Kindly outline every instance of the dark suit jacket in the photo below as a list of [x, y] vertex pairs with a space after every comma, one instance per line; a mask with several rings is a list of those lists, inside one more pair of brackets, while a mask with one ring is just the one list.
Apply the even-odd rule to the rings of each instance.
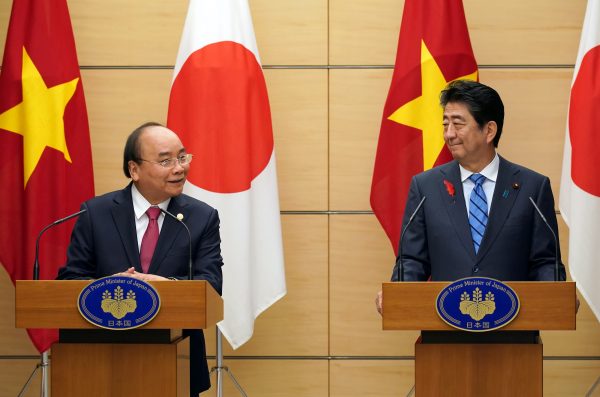
[[[87, 210], [76, 222], [68, 249], [66, 266], [59, 270], [58, 279], [95, 279], [121, 272], [132, 266], [139, 272], [142, 272], [139, 255], [130, 183], [125, 189], [100, 196], [85, 202], [81, 208]], [[179, 213], [184, 214], [184, 221], [190, 230], [192, 239], [193, 275], [194, 279], [207, 280], [220, 295], [222, 288], [222, 259], [220, 250], [219, 218], [216, 210], [204, 203], [183, 194], [170, 200], [168, 211], [175, 215]], [[165, 216], [155, 251], [149, 269], [149, 273], [167, 277], [175, 277], [179, 279], [188, 279], [189, 240], [183, 226], [169, 216]], [[192, 396], [210, 387], [205, 356], [204, 339], [201, 331], [187, 331], [190, 336], [191, 381]]]
[[[404, 215], [403, 228], [423, 196], [428, 197], [404, 235], [401, 251], [404, 268], [405, 281], [450, 281], [472, 276], [489, 277], [505, 281], [516, 280], [553, 280], [556, 255], [554, 238], [531, 203], [529, 197], [535, 201], [558, 237], [557, 223], [554, 208], [554, 200], [548, 178], [524, 167], [512, 163], [500, 157], [499, 170], [486, 229], [479, 251], [476, 255], [471, 235], [458, 162], [454, 161], [432, 169], [413, 177]], [[559, 266], [561, 279], [565, 280], [565, 271], [560, 259], [560, 250], [558, 249]], [[399, 256], [391, 280], [398, 281]], [[446, 186], [448, 181], [454, 188], [454, 196]]]

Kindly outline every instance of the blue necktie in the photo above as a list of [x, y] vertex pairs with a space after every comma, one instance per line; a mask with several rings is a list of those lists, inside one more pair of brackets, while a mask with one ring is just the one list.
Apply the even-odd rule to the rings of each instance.
[[482, 185], [486, 178], [480, 174], [473, 174], [468, 178], [474, 182], [475, 186], [472, 191], [470, 196], [469, 217], [469, 221], [471, 233], [476, 254], [478, 251], [484, 234], [488, 219], [487, 209], [488, 210], [487, 200]]

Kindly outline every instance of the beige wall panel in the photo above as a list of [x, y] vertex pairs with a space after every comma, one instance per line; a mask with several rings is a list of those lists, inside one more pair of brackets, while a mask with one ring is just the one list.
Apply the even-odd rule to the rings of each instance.
[[[178, 0], [174, 2], [148, 1], [137, 0], [126, 2], [112, 1], [108, 4], [91, 0], [70, 1], [70, 6], [80, 62], [85, 65], [174, 65], [184, 24], [188, 0]], [[262, 62], [266, 64], [321, 64], [326, 62], [327, 46], [327, 9], [325, 0], [313, 0], [305, 2], [256, 0], [250, 4], [253, 15], [257, 40]], [[120, 13], [115, 13], [114, 9], [119, 9]]]
[[374, 356], [414, 355], [414, 345], [418, 332], [383, 331], [381, 317], [376, 311], [374, 302], [376, 294], [381, 288], [382, 282], [389, 281], [394, 263], [394, 256], [392, 248], [374, 215], [332, 215], [330, 219], [330, 354], [337, 356], [357, 355]]
[[301, 1], [287, 0], [249, 0], [250, 4], [259, 51], [263, 65], [321, 65], [327, 63], [327, 0], [305, 0]]
[[392, 75], [392, 70], [330, 70], [330, 210], [370, 210], [369, 197], [373, 166], [383, 109]]
[[[228, 343], [224, 343], [226, 355], [235, 355], [324, 356], [328, 354], [328, 245], [328, 219], [326, 215], [283, 215], [282, 220], [287, 288], [287, 295], [259, 316], [255, 324], [254, 335], [250, 341], [235, 351], [231, 349]], [[214, 329], [210, 328], [207, 332], [207, 354], [215, 354]]]
[[[188, 0], [179, 0], [166, 2], [157, 0], [133, 0], [124, 2], [117, 0], [100, 1], [92, 0], [68, 0], [80, 65], [174, 65], [186, 15]], [[263, 64], [292, 65], [304, 65], [327, 64], [327, 1], [323, 0], [292, 1], [252, 0], [250, 4], [259, 51]], [[5, 37], [11, 8], [12, 0], [0, 0], [0, 49], [4, 48]]]
[[158, 0], [131, 0], [127, 1], [113, 0], [100, 1], [94, 0], [72, 0], [68, 2], [80, 65], [174, 65], [187, 9], [187, 0], [178, 0], [166, 2]]
[[505, 105], [505, 126], [499, 146], [499, 153], [511, 161], [518, 163], [550, 177], [553, 191], [557, 199], [561, 173], [564, 140], [572, 69], [529, 69], [525, 70], [505, 69], [483, 69], [480, 75], [480, 80], [498, 90]]
[[126, 138], [132, 130], [144, 122], [152, 120], [165, 123], [168, 103], [168, 96], [172, 71], [168, 70], [84, 70], [82, 74], [86, 97], [89, 118], [94, 168], [95, 189], [97, 195], [124, 187], [128, 182], [122, 171], [122, 163], [123, 149]]
[[542, 332], [542, 340], [544, 344], [544, 355], [549, 356], [575, 356], [600, 357], [600, 324], [592, 312], [587, 303], [579, 293], [578, 295], [581, 305], [576, 318], [577, 323], [575, 331], [546, 331]]
[[272, 114], [280, 196], [281, 210], [327, 210], [328, 188], [327, 166], [328, 162], [328, 145], [327, 70], [292, 70], [270, 69], [264, 72], [268, 87]]
[[0, 0], [0, 46], [1, 54], [4, 54], [4, 49], [8, 27], [12, 5], [12, 0]]
[[[583, 0], [550, 2], [542, 0], [529, 1], [511, 0], [499, 2], [491, 2], [476, 0], [464, 0], [464, 7], [475, 57], [479, 64], [505, 64], [509, 65], [526, 64], [573, 64], [575, 60], [586, 2]], [[404, 2], [400, 0], [378, 0], [374, 1], [358, 0], [331, 0], [330, 5], [330, 65], [388, 65], [394, 63]]]
[[600, 395], [600, 390], [596, 389], [595, 393], [591, 395], [586, 394], [597, 379], [600, 374], [600, 360], [567, 361], [559, 360], [544, 360], [544, 374], [544, 397], [555, 397], [578, 396], [595, 397]]
[[[497, 89], [503, 98], [506, 113], [505, 126], [499, 148], [499, 153], [508, 159], [550, 176], [554, 193], [558, 196], [569, 89], [572, 71], [568, 69], [483, 69], [481, 73], [481, 81]], [[330, 119], [330, 154], [330, 207], [337, 210], [366, 210], [370, 208], [369, 203], [370, 186], [382, 111], [391, 77], [391, 70], [332, 70], [330, 82]]]
[[474, 52], [478, 64], [538, 65], [543, 64], [574, 64], [577, 52], [587, 0], [554, 1], [540, 0], [521, 1], [517, 0], [509, 0], [500, 2], [473, 0], [464, 0], [464, 7]]
[[[305, 397], [328, 396], [328, 362], [324, 360], [239, 360], [226, 360], [226, 364], [249, 396], [272, 397]], [[240, 395], [227, 375], [223, 373], [223, 396], [236, 396]], [[216, 391], [214, 376], [211, 378], [212, 388], [201, 395], [215, 396]], [[209, 360], [209, 368], [214, 366], [214, 360]]]
[[[269, 90], [278, 163], [279, 185], [282, 210], [327, 210], [327, 93], [325, 71], [305, 70], [301, 71], [267, 70], [265, 76]], [[127, 136], [136, 127], [146, 121], [153, 120], [165, 123], [172, 70], [84, 70], [83, 74], [90, 125], [94, 166], [96, 195], [121, 188], [128, 182], [122, 174], [122, 151]]]
[[414, 360], [332, 360], [330, 364], [330, 397], [395, 397], [408, 395], [414, 384]]
[[388, 65], [394, 63], [404, 2], [400, 0], [329, 0], [329, 63], [333, 65]]
[[[0, 396], [17, 396], [40, 360], [38, 359], [0, 359]], [[41, 375], [39, 370], [33, 378], [27, 390], [22, 397], [31, 397], [40, 396], [41, 384]]]
[[[0, 356], [9, 355], [37, 355], [39, 354], [31, 342], [25, 329], [15, 329], [15, 289], [9, 277], [4, 268], [0, 265], [0, 290], [3, 298], [0, 301]], [[8, 395], [1, 392], [1, 386], [3, 383], [0, 377], [0, 396]], [[3, 362], [0, 359], [0, 367]], [[0, 375], [2, 371], [0, 368]]]

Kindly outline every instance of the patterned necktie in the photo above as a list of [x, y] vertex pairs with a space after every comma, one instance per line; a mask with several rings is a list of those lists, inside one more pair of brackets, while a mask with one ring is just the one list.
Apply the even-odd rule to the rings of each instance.
[[488, 219], [488, 209], [487, 200], [482, 185], [486, 178], [480, 174], [473, 174], [468, 178], [474, 182], [475, 186], [472, 191], [470, 196], [469, 217], [469, 221], [471, 233], [476, 254], [477, 254], [484, 234]]
[[149, 223], [142, 239], [140, 250], [140, 260], [142, 269], [144, 273], [148, 273], [151, 261], [159, 236], [159, 229], [157, 220], [161, 212], [158, 207], [150, 207], [146, 212], [149, 219]]

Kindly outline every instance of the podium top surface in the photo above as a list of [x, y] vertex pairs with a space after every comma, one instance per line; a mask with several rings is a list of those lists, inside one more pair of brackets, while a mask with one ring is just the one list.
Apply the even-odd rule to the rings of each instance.
[[[574, 330], [576, 325], [576, 288], [574, 282], [506, 282], [518, 295], [520, 303], [520, 309], [516, 318], [500, 330]], [[436, 310], [436, 299], [439, 293], [450, 282], [388, 282], [382, 284], [383, 300], [382, 326], [384, 330], [456, 330], [440, 318]]]
[[[77, 299], [82, 289], [93, 281], [91, 280], [17, 280], [16, 285], [15, 308], [15, 323], [17, 328], [53, 328], [76, 329], [89, 329], [97, 327], [85, 320], [78, 310]], [[201, 280], [187, 281], [157, 281], [148, 283], [154, 287], [160, 296], [161, 306], [160, 310], [153, 320], [139, 329], [203, 329], [215, 324], [223, 318], [223, 302], [221, 298], [208, 282]]]

